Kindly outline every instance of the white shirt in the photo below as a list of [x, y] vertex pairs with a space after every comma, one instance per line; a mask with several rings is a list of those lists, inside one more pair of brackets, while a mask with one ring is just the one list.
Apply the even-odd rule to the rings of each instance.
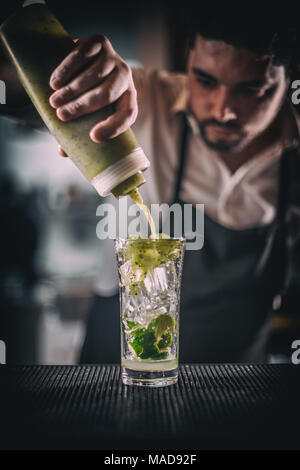
[[[171, 203], [173, 194], [178, 163], [181, 128], [178, 111], [186, 112], [190, 129], [187, 145], [187, 162], [179, 197], [187, 203], [204, 204], [205, 212], [217, 222], [231, 229], [238, 230], [270, 223], [275, 216], [278, 190], [279, 159], [284, 149], [291, 146], [297, 145], [298, 139], [296, 120], [292, 107], [287, 100], [283, 108], [281, 130], [276, 141], [268, 148], [245, 163], [232, 174], [214, 150], [208, 148], [201, 137], [195, 117], [187, 110], [188, 94], [186, 86], [186, 76], [182, 74], [173, 74], [163, 71], [137, 69], [132, 72], [137, 91], [139, 111], [137, 119], [132, 128], [151, 164], [145, 175], [147, 182], [139, 189], [146, 204], [159, 203]], [[118, 290], [116, 266], [113, 262], [111, 276], [108, 272], [107, 267], [109, 263], [104, 262], [95, 285], [95, 291], [101, 295], [111, 295]], [[114, 257], [112, 241], [101, 241], [106, 244], [105, 257]], [[110, 196], [109, 201], [116, 204], [116, 199]]]

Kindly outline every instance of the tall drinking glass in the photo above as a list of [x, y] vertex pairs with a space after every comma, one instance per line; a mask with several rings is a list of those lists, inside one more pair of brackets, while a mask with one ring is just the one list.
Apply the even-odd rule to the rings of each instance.
[[115, 242], [119, 276], [121, 319], [121, 353], [122, 379], [124, 384], [137, 385], [155, 387], [170, 385], [177, 382], [178, 374], [178, 356], [180, 292], [182, 269], [185, 246], [185, 238], [129, 239], [122, 239], [118, 238]]

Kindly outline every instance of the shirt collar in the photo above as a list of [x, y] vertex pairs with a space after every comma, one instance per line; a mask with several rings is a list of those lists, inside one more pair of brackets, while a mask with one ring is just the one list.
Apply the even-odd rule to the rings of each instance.
[[184, 87], [179, 94], [172, 106], [170, 110], [171, 114], [175, 114], [179, 112], [186, 112], [188, 108], [188, 91], [186, 85]]
[[170, 113], [172, 116], [182, 112], [186, 114], [189, 123], [193, 133], [196, 136], [200, 136], [200, 132], [199, 128], [198, 123], [190, 108], [189, 103], [189, 93], [185, 82], [185, 86], [182, 89], [177, 98], [173, 104], [170, 110]]

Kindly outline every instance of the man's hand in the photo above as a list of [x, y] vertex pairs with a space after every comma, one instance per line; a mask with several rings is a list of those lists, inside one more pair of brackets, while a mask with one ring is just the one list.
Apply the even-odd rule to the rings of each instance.
[[[58, 118], [65, 122], [95, 111], [115, 102], [115, 112], [106, 119], [96, 124], [90, 131], [90, 137], [94, 142], [98, 142], [115, 137], [128, 129], [134, 122], [137, 116], [137, 97], [130, 68], [115, 51], [107, 38], [101, 35], [95, 35], [79, 39], [74, 50], [69, 54], [53, 72], [50, 78], [50, 87], [56, 91], [50, 96], [49, 103], [55, 108]], [[59, 147], [59, 154], [66, 156], [65, 152]], [[85, 66], [84, 71], [80, 71]]]

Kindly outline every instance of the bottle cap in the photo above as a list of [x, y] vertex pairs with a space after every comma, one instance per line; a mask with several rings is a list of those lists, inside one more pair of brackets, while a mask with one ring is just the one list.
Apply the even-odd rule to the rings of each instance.
[[108, 167], [92, 179], [91, 183], [99, 194], [104, 197], [111, 193], [112, 189], [127, 179], [135, 174], [139, 171], [143, 171], [149, 167], [150, 163], [148, 159], [145, 155], [141, 147], [138, 147], [132, 152], [119, 160], [112, 165]]

